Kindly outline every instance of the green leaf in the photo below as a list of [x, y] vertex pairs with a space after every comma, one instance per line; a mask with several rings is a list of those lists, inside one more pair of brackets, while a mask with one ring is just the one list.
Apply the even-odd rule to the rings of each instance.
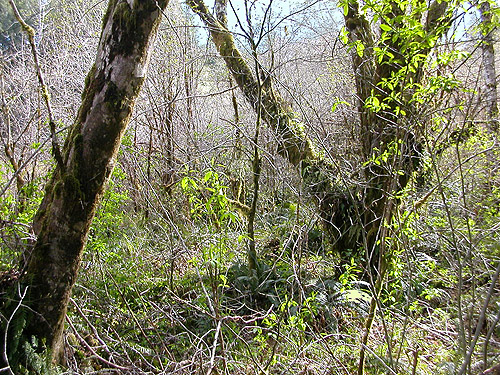
[[181, 186], [184, 191], [187, 187], [188, 181], [187, 182], [188, 178], [186, 177], [182, 179], [181, 182]]
[[352, 289], [350, 290], [346, 290], [344, 296], [345, 300], [353, 302], [359, 300], [369, 303], [371, 302], [371, 296], [367, 293], [361, 290]]
[[356, 51], [359, 56], [359, 57], [363, 57], [364, 53], [365, 47], [362, 42], [358, 41], [357, 40], [356, 47]]
[[211, 178], [213, 174], [214, 173], [210, 170], [207, 172], [206, 172], [203, 178], [203, 181], [206, 182], [211, 179]]
[[343, 44], [347, 45], [349, 42], [348, 37], [348, 33], [344, 26], [342, 28], [340, 34], [340, 40], [341, 40]]
[[382, 30], [387, 32], [391, 30], [392, 30], [391, 26], [390, 26], [386, 24], [381, 24], [380, 27]]
[[349, 105], [349, 103], [340, 99], [341, 98], [335, 97], [335, 101], [332, 106], [332, 112], [335, 112], [338, 106], [338, 105], [342, 104]]

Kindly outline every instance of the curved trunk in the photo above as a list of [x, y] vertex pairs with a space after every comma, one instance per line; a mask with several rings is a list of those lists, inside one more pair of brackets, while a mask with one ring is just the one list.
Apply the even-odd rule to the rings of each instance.
[[[424, 41], [415, 51], [410, 51], [409, 46], [412, 41], [399, 31], [402, 26], [396, 21], [404, 16], [404, 12], [396, 2], [390, 2], [390, 8], [385, 16], [381, 18], [380, 34], [386, 34], [376, 42], [371, 24], [361, 12], [357, 1], [349, 1], [345, 19], [345, 23], [350, 45], [354, 46], [363, 45], [363, 52], [359, 53], [356, 47], [352, 53], [352, 61], [358, 99], [358, 109], [360, 118], [358, 132], [361, 145], [361, 154], [363, 162], [363, 176], [364, 184], [361, 201], [363, 211], [360, 218], [364, 236], [362, 243], [368, 259], [376, 269], [383, 264], [384, 250], [384, 238], [388, 233], [383, 223], [389, 224], [398, 206], [397, 194], [407, 186], [412, 172], [419, 167], [422, 148], [411, 117], [415, 111], [415, 103], [411, 104], [411, 90], [405, 87], [410, 81], [415, 85], [420, 84], [423, 76], [424, 59], [410, 71], [407, 67], [414, 55], [427, 56], [430, 52], [432, 44], [425, 40], [424, 36], [417, 36]], [[448, 1], [435, 1], [428, 7], [425, 23], [420, 24], [426, 37], [436, 40], [449, 29]], [[373, 99], [384, 104], [384, 108], [372, 108]], [[416, 22], [421, 22], [422, 14], [416, 11], [412, 16]], [[400, 95], [398, 100], [392, 100], [392, 94]], [[392, 78], [398, 76], [405, 77], [397, 81]], [[391, 82], [393, 87], [386, 86], [384, 82]], [[381, 54], [382, 50], [390, 51], [390, 54]]]
[[[362, 54], [357, 49], [351, 54], [358, 98], [358, 109], [360, 118], [358, 133], [360, 137], [364, 184], [361, 199], [360, 223], [362, 227], [361, 236], [355, 240], [364, 248], [368, 270], [374, 271], [371, 275], [375, 292], [365, 324], [365, 330], [362, 340], [357, 375], [363, 375], [366, 346], [377, 307], [376, 301], [382, 289], [392, 255], [392, 247], [386, 243], [391, 234], [389, 229], [394, 216], [399, 208], [399, 194], [408, 184], [412, 171], [419, 167], [422, 148], [415, 133], [417, 128], [410, 117], [405, 115], [403, 111], [409, 114], [414, 110], [411, 101], [412, 87], [407, 88], [408, 82], [420, 84], [423, 74], [424, 59], [415, 65], [413, 70], [407, 69], [415, 54], [425, 57], [429, 54], [431, 43], [423, 44], [412, 52], [408, 38], [399, 31], [401, 26], [397, 20], [404, 16], [404, 11], [396, 2], [390, 2], [390, 7], [381, 19], [380, 32], [380, 39], [375, 43], [371, 24], [360, 11], [357, 0], [350, 0], [344, 19], [351, 47], [363, 45]], [[435, 0], [429, 7], [427, 11], [426, 23], [421, 25], [422, 31], [428, 38], [437, 40], [449, 28], [448, 2]], [[421, 22], [422, 14], [418, 11], [411, 15], [416, 23]], [[391, 98], [394, 94], [399, 96], [398, 101]], [[384, 107], [372, 103], [384, 103]], [[391, 81], [391, 87], [385, 83]], [[383, 53], [384, 49], [390, 53]], [[402, 78], [394, 80], [398, 76]]]

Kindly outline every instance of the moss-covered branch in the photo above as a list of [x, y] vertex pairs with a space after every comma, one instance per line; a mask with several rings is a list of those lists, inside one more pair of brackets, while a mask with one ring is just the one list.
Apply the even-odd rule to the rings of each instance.
[[9, 2], [16, 19], [20, 24], [24, 32], [27, 34], [29, 43], [31, 48], [34, 61], [35, 68], [40, 86], [41, 94], [47, 109], [49, 121], [48, 121], [51, 134], [52, 150], [53, 155], [59, 168], [64, 168], [61, 152], [57, 138], [56, 123], [53, 117], [53, 113], [48, 88], [45, 82], [44, 78], [38, 58], [38, 55], [35, 42], [35, 30], [24, 21], [19, 12], [13, 0], [9, 0]]
[[[312, 161], [319, 160], [311, 141], [306, 135], [300, 122], [294, 115], [289, 106], [271, 86], [262, 87], [262, 118], [274, 131], [281, 141], [279, 152], [281, 156], [290, 161], [293, 165], [298, 166], [303, 160]], [[235, 44], [234, 38], [225, 26], [211, 14], [203, 0], [188, 0], [187, 2], [194, 12], [199, 15], [206, 26], [217, 49], [244, 95], [256, 111], [258, 106], [258, 83], [250, 68]], [[219, 6], [224, 5], [219, 1]], [[219, 14], [224, 13], [219, 10]]]
[[[270, 80], [261, 86], [260, 106], [259, 110], [259, 83], [249, 66], [236, 46], [233, 37], [228, 29], [212, 15], [202, 0], [187, 0], [187, 4], [198, 14], [210, 32], [211, 38], [233, 77], [246, 98], [256, 112], [260, 110], [263, 120], [274, 132], [279, 140], [278, 153], [298, 169], [302, 177], [305, 189], [313, 196], [318, 204], [322, 218], [338, 249], [346, 248], [353, 248], [348, 242], [356, 242], [355, 238], [345, 235], [351, 228], [351, 221], [346, 217], [353, 212], [351, 208], [356, 204], [344, 188], [335, 184], [332, 177], [336, 175], [337, 171], [332, 164], [316, 152], [312, 141], [305, 133], [303, 124], [296, 117], [289, 106], [272, 86]], [[218, 14], [223, 22], [225, 11], [219, 8], [226, 3], [222, 0], [217, 2], [218, 6]]]

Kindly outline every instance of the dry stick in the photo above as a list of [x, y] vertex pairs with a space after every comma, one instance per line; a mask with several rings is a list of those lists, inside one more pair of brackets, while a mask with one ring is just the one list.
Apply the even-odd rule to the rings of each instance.
[[[122, 335], [117, 332], [111, 325], [108, 329], [109, 329], [113, 335], [118, 338], [113, 341], [117, 344], [125, 351], [124, 354], [127, 358], [127, 360], [132, 364], [136, 363], [130, 356], [130, 354], [125, 350], [131, 350], [141, 358], [143, 362], [153, 370], [158, 372], [158, 369], [149, 361], [145, 358], [143, 352], [137, 349], [130, 343], [129, 343], [122, 338]], [[112, 340], [111, 336], [109, 340]], [[153, 372], [149, 372], [149, 374]]]
[[276, 339], [273, 344], [271, 354], [265, 366], [266, 373], [270, 372], [268, 370], [272, 363], [275, 357], [277, 348], [279, 341], [281, 329], [281, 323], [283, 320], [283, 316], [284, 318], [285, 311], [283, 311], [282, 314], [282, 319], [278, 319], [277, 324], [276, 335]]
[[[319, 338], [318, 340], [321, 344], [325, 350], [333, 359], [343, 371], [345, 374], [349, 375], [351, 374], [342, 361], [338, 359], [334, 352], [333, 351], [330, 347], [325, 341], [330, 337], [334, 337], [339, 334], [329, 334], [331, 335], [324, 336]], [[331, 367], [328, 368], [331, 370]]]
[[444, 180], [440, 175], [436, 162], [435, 157], [432, 157], [431, 161], [437, 181], [437, 185], [439, 186], [439, 192], [445, 212], [447, 221], [451, 232], [451, 238], [448, 240], [456, 251], [458, 279], [458, 284], [457, 307], [459, 320], [458, 322], [459, 340], [460, 348], [466, 355], [466, 341], [464, 324], [463, 319], [463, 298], [462, 294], [463, 288], [463, 265], [458, 244], [459, 242], [457, 238], [458, 236], [454, 223], [448, 202], [445, 195], [443, 186]]
[[[471, 226], [469, 218], [470, 218], [468, 205], [467, 202], [467, 195], [464, 181], [465, 181], [461, 151], [458, 142], [455, 145], [455, 151], [458, 165], [459, 182], [461, 193], [462, 204], [465, 211], [464, 216], [465, 214], [466, 233], [463, 234], [463, 240], [465, 240], [467, 249], [463, 257], [464, 264], [469, 263], [473, 257], [473, 239]], [[474, 313], [473, 310], [476, 299], [477, 285], [477, 279], [473, 275], [471, 284], [472, 300], [472, 305], [467, 314], [470, 315], [470, 322], [472, 323]], [[467, 328], [467, 338], [470, 339], [470, 335], [473, 327], [469, 326]], [[471, 347], [472, 348], [475, 346], [476, 342], [474, 342]], [[470, 111], [470, 107], [468, 107], [466, 112]], [[480, 334], [480, 330], [475, 332]], [[468, 112], [465, 116], [469, 117]], [[477, 336], [476, 340], [480, 336]], [[479, 328], [479, 321], [478, 326]]]
[[31, 47], [35, 67], [43, 98], [47, 109], [49, 120], [49, 125], [52, 141], [52, 152], [59, 168], [64, 172], [64, 165], [61, 152], [59, 146], [57, 139], [56, 125], [52, 113], [52, 107], [50, 101], [50, 97], [47, 86], [45, 83], [44, 78], [38, 59], [38, 55], [34, 38], [35, 34], [35, 30], [24, 21], [19, 12], [13, 0], [8, 0], [14, 13], [15, 17], [20, 24], [22, 28], [26, 33]]
[[[215, 367], [215, 359], [216, 351], [218, 344], [218, 340], [221, 329], [221, 326], [222, 322], [220, 319], [217, 324], [214, 340], [213, 345], [210, 361], [210, 366], [209, 370], [206, 375], [211, 375]], [[214, 372], [217, 373], [217, 371]]]
[[483, 367], [486, 371], [487, 366], [488, 354], [487, 352], [489, 343], [495, 329], [497, 325], [500, 320], [500, 308], [495, 319], [488, 331], [485, 337], [483, 347], [483, 360], [484, 364]]
[[132, 369], [128, 367], [124, 367], [109, 361], [104, 358], [95, 352], [93, 349], [77, 331], [69, 317], [66, 314], [66, 320], [82, 345], [86, 347], [86, 349], [90, 351], [93, 356], [94, 356], [100, 361], [111, 367], [115, 368], [120, 370], [129, 371]]
[[418, 349], [415, 349], [413, 353], [414, 356], [413, 357], [412, 371], [411, 375], [415, 375], [416, 373], [418, 362]]
[[[470, 347], [464, 362], [460, 371], [460, 374], [463, 374], [471, 358], [476, 344], [479, 337], [477, 332], [481, 333], [480, 332], [481, 327], [484, 322], [486, 312], [485, 310], [490, 299], [492, 294], [492, 286], [493, 288], [499, 275], [498, 275], [500, 264], [499, 265], [496, 272], [486, 299], [485, 303], [481, 312], [480, 320], [478, 323], [474, 337], [473, 343]], [[494, 144], [488, 148], [468, 157], [452, 170], [448, 174], [442, 178], [443, 181], [450, 177], [454, 173], [461, 168], [461, 165], [464, 165], [470, 161], [474, 158], [480, 155], [492, 150], [496, 147], [496, 140]], [[432, 194], [436, 189], [441, 188], [441, 182], [439, 182], [422, 198], [418, 201], [414, 203], [414, 209], [417, 210]], [[487, 346], [487, 343], [484, 344]]]
[[500, 261], [497, 266], [496, 271], [492, 279], [489, 290], [480, 313], [479, 319], [477, 323], [475, 333], [473, 339], [460, 370], [459, 375], [464, 374], [469, 364], [477, 342], [479, 338], [484, 322], [486, 318], [486, 311], [490, 300], [495, 290], [496, 283], [500, 275]]
[[260, 79], [261, 67], [257, 59], [257, 46], [252, 38], [250, 41], [252, 48], [252, 56], [254, 57], [255, 65], [255, 71], [257, 79], [257, 86], [258, 90], [257, 95], [257, 117], [255, 125], [255, 130], [253, 142], [253, 157], [252, 164], [253, 186], [253, 195], [249, 213], [247, 219], [247, 231], [249, 239], [248, 244], [248, 271], [251, 276], [253, 270], [258, 273], [258, 267], [256, 247], [254, 222], [257, 211], [257, 204], [259, 196], [259, 188], [261, 172], [261, 159], [258, 146], [262, 116], [262, 94], [263, 84]]
[[[147, 319], [153, 328], [153, 329], [157, 336], [161, 341], [161, 346], [163, 351], [167, 353], [170, 357], [171, 361], [175, 359], [165, 343], [160, 333], [154, 323], [150, 315], [148, 315]], [[134, 284], [132, 287], [135, 292], [139, 298], [141, 302], [145, 304], [146, 306], [146, 301], [144, 300], [143, 295], [145, 293], [140, 293]]]
[[247, 232], [249, 237], [248, 250], [248, 270], [250, 273], [258, 270], [258, 266], [256, 248], [254, 223], [257, 210], [257, 206], [259, 191], [259, 183], [261, 172], [261, 160], [259, 152], [258, 142], [260, 127], [260, 104], [259, 107], [258, 116], [254, 139], [254, 154], [252, 163], [253, 183], [254, 185], [252, 202], [248, 216]]
[[97, 330], [94, 325], [92, 325], [88, 318], [83, 312], [79, 305], [77, 304], [73, 298], [70, 298], [71, 303], [72, 302], [80, 316], [81, 316], [90, 328], [92, 331], [97, 340], [100, 342], [104, 349], [108, 354], [112, 354], [111, 353], [107, 345], [101, 338]]
[[[4, 73], [0, 72], [0, 83], [1, 103], [2, 111], [5, 117], [5, 122], [7, 129], [7, 141], [2, 136], [2, 142], [4, 146], [4, 150], [7, 157], [11, 165], [16, 172], [19, 168], [18, 161], [15, 159], [14, 150], [16, 142], [12, 142], [11, 127], [9, 112], [9, 109], [5, 99], [3, 74]], [[16, 176], [18, 192], [25, 184], [26, 183], [24, 179], [23, 174], [19, 173]], [[23, 202], [21, 201], [21, 206], [23, 206]], [[22, 195], [19, 196], [22, 197]]]
[[[144, 330], [130, 306], [122, 291], [114, 278], [110, 273], [109, 271], [106, 271], [108, 277], [112, 282], [116, 288], [121, 298], [130, 314], [132, 318], [132, 319], [139, 329], [142, 335], [148, 343], [157, 356], [159, 357], [159, 353], [154, 349], [155, 347], [152, 343], [150, 339]], [[165, 370], [163, 366], [163, 364], [160, 360], [160, 365], [162, 366], [162, 370]], [[154, 370], [158, 370], [155, 367]]]
[[[387, 228], [379, 227], [379, 237], [381, 242], [380, 245], [377, 278], [373, 286], [373, 296], [370, 303], [369, 313], [365, 321], [364, 329], [364, 333], [362, 338], [359, 361], [357, 375], [363, 375], [364, 371], [366, 351], [369, 350], [367, 345], [371, 330], [377, 311], [378, 305], [381, 303], [379, 299], [381, 294], [385, 277], [389, 266], [386, 260], [387, 252], [387, 248], [385, 244], [385, 239], [387, 236]], [[388, 335], [384, 319], [383, 322], [384, 330], [386, 334], [389, 352], [390, 364], [393, 365], [390, 338]], [[387, 212], [391, 210], [391, 204], [388, 203], [389, 208], [385, 207], [382, 219], [387, 218]], [[394, 191], [394, 186], [393, 187], [390, 191]], [[394, 180], [391, 185], [395, 184]]]
[[397, 374], [390, 366], [386, 364], [382, 358], [377, 355], [374, 351], [367, 346], [363, 347], [374, 357], [375, 357], [386, 370], [393, 375], [397, 375]]
[[[28, 158], [19, 168], [18, 170], [13, 173], [13, 175], [6, 184], [0, 191], [0, 198], [6, 192], [9, 187], [17, 177], [18, 174], [22, 172], [22, 171], [31, 161], [36, 156], [40, 153], [42, 149], [48, 141], [51, 138], [47, 138], [42, 141], [38, 147]], [[69, 128], [69, 126], [62, 129], [57, 132], [58, 133], [59, 133]]]
[[[190, 99], [205, 98], [214, 97], [234, 90], [239, 87], [236, 85], [216, 92], [212, 92], [207, 94], [199, 94], [181, 97], [176, 97], [172, 99], [159, 102], [158, 105], [159, 107], [163, 106], [167, 106], [180, 101], [186, 101]], [[134, 119], [151, 111], [149, 110], [140, 111], [134, 112]]]
[[379, 274], [375, 283], [374, 288], [373, 294], [370, 304], [369, 312], [364, 325], [364, 331], [362, 339], [357, 374], [362, 375], [364, 374], [365, 358], [365, 354], [367, 350], [370, 351], [367, 345], [371, 330], [375, 317], [377, 309], [378, 300], [381, 292], [383, 283], [385, 276], [385, 266]]
[[263, 368], [260, 362], [256, 359], [254, 355], [254, 351], [250, 346], [247, 339], [241, 337], [230, 325], [226, 325], [226, 328], [238, 338], [245, 347], [247, 349], [248, 355], [251, 360], [256, 367], [255, 371], [256, 370], [259, 370], [258, 374], [266, 374], [268, 373], [265, 368]]

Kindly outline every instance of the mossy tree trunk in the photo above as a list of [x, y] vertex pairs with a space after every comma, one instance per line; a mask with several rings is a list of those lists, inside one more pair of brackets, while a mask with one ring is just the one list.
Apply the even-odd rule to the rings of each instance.
[[[419, 89], [423, 76], [423, 68], [428, 55], [435, 43], [450, 27], [450, 15], [447, 1], [434, 1], [428, 8], [423, 1], [418, 11], [402, 9], [398, 2], [388, 0], [386, 10], [382, 13], [379, 33], [374, 33], [370, 22], [361, 11], [357, 1], [348, 0], [345, 23], [349, 44], [353, 46], [352, 59], [358, 102], [359, 121], [358, 134], [361, 145], [363, 191], [361, 195], [361, 223], [363, 227], [363, 238], [361, 242], [367, 253], [368, 260], [382, 273], [384, 272], [384, 241], [387, 234], [387, 229], [398, 206], [398, 195], [407, 185], [413, 171], [419, 167], [422, 147], [419, 141], [419, 102], [412, 100], [412, 92]], [[419, 32], [414, 34], [404, 32], [406, 23], [411, 21]], [[425, 8], [427, 13], [424, 22], [422, 15]]]
[[325, 221], [335, 226], [343, 226], [344, 217], [331, 207], [347, 206], [345, 194], [336, 186], [332, 182], [332, 177], [335, 173], [335, 168], [316, 151], [312, 141], [306, 134], [302, 123], [293, 113], [290, 107], [273, 87], [270, 78], [259, 86], [259, 81], [235, 44], [234, 38], [226, 26], [227, 18], [225, 9], [227, 2], [223, 0], [216, 2], [216, 17], [209, 11], [203, 0], [187, 0], [187, 4], [198, 14], [210, 32], [211, 38], [231, 74], [247, 100], [256, 112], [260, 111], [262, 120], [273, 130], [280, 142], [278, 149], [278, 153], [298, 169], [308, 190], [316, 199], [321, 208]]
[[[217, 0], [215, 8], [215, 17], [208, 9], [203, 0], [187, 0], [187, 4], [201, 19], [209, 30], [211, 38], [219, 53], [236, 83], [260, 119], [270, 127], [279, 139], [278, 154], [297, 168], [302, 177], [307, 190], [317, 202], [324, 222], [337, 243], [337, 248], [341, 249], [343, 240], [342, 235], [348, 226], [344, 211], [336, 208], [352, 206], [352, 202], [344, 190], [333, 184], [333, 177], [336, 173], [336, 168], [317, 152], [311, 140], [305, 132], [304, 125], [295, 115], [290, 107], [273, 87], [271, 78], [262, 80], [253, 73], [257, 70], [264, 72], [258, 61], [253, 62], [260, 68], [253, 70], [245, 60], [235, 43], [234, 39], [227, 27], [226, 0]], [[250, 40], [251, 44], [259, 41]], [[251, 249], [251, 253], [256, 252]]]
[[161, 18], [161, 14], [169, 0], [110, 0], [105, 16], [95, 63], [87, 77], [80, 107], [76, 120], [69, 132], [63, 150], [63, 164], [55, 169], [45, 189], [45, 195], [34, 221], [34, 228], [37, 235], [37, 240], [30, 257], [26, 273], [21, 281], [29, 287], [28, 298], [23, 302], [31, 308], [24, 333], [25, 337], [35, 336], [49, 348], [54, 360], [59, 360], [63, 350], [62, 336], [67, 306], [78, 271], [83, 249], [86, 243], [89, 229], [107, 182], [112, 172], [120, 144], [146, 73], [150, 48]]
[[[301, 124], [292, 113], [291, 109], [273, 88], [270, 84], [262, 88], [262, 99], [259, 105], [259, 86], [256, 78], [235, 44], [234, 39], [228, 30], [208, 9], [202, 0], [187, 0], [187, 4], [198, 14], [209, 30], [212, 40], [236, 82], [249, 102], [256, 111], [262, 104], [262, 119], [282, 138], [279, 153], [297, 167], [304, 160], [314, 161], [318, 159], [311, 141], [306, 135]], [[217, 12], [220, 16], [222, 3], [218, 2]]]
[[[419, 90], [422, 82], [424, 65], [431, 50], [437, 40], [450, 28], [450, 14], [447, 1], [435, 1], [429, 6], [423, 2], [413, 9], [407, 9], [395, 0], [380, 4], [387, 6], [380, 13], [379, 32], [373, 32], [371, 23], [362, 12], [357, 0], [346, 0], [345, 24], [349, 43], [353, 47], [352, 60], [355, 79], [359, 113], [358, 136], [361, 144], [362, 172], [362, 188], [359, 220], [363, 228], [361, 237], [358, 241], [364, 249], [370, 270], [375, 271], [372, 275], [374, 294], [365, 323], [365, 331], [362, 338], [358, 374], [363, 375], [364, 371], [365, 350], [377, 307], [377, 303], [392, 256], [392, 248], [388, 241], [391, 236], [390, 225], [399, 207], [400, 194], [406, 187], [413, 173], [420, 165], [422, 148], [420, 141], [419, 127], [421, 123], [419, 116], [419, 101], [413, 99], [413, 93]], [[405, 32], [408, 24], [413, 24], [415, 33]], [[422, 23], [424, 9], [427, 13]]]

